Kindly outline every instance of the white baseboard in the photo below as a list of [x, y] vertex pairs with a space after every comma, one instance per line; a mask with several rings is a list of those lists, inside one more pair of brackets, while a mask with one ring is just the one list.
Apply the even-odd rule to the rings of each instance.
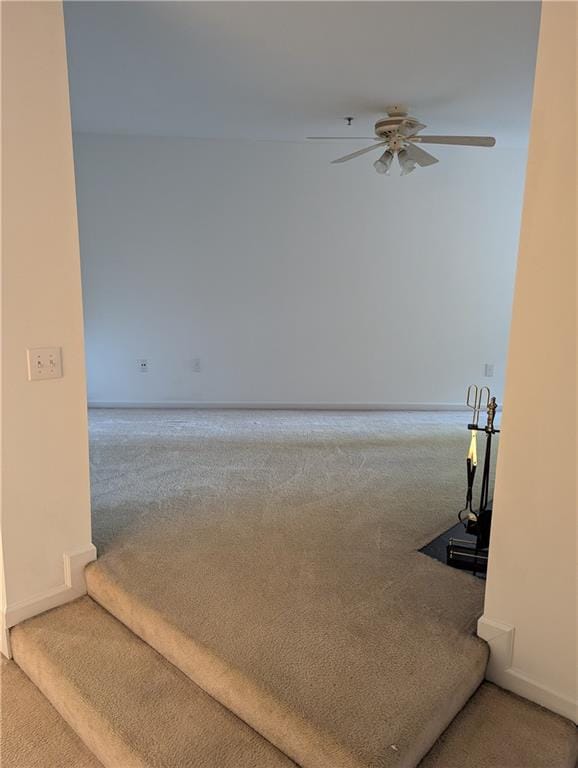
[[578, 724], [578, 702], [573, 700], [526, 675], [523, 671], [512, 665], [514, 652], [515, 630], [513, 626], [504, 624], [482, 616], [478, 622], [478, 636], [485, 640], [490, 645], [490, 657], [485, 678], [498, 685], [563, 716]]
[[504, 670], [511, 667], [513, 657], [514, 635], [515, 631], [513, 626], [500, 623], [482, 616], [478, 621], [477, 630], [478, 636], [486, 641], [490, 647], [490, 656], [486, 672], [486, 678], [495, 682], [494, 678]]
[[84, 570], [86, 565], [96, 559], [96, 548], [91, 543], [89, 546], [63, 554], [63, 584], [27, 599], [11, 604], [9, 602], [0, 620], [0, 647], [4, 656], [10, 657], [9, 628], [27, 619], [75, 599], [87, 593]]
[[250, 410], [308, 410], [363, 411], [458, 411], [462, 412], [468, 410], [464, 404], [456, 403], [343, 403], [309, 402], [304, 403], [288, 402], [228, 402], [178, 401], [88, 401], [89, 408], [96, 408], [156, 409], [227, 409]]
[[5, 657], [9, 659], [12, 658], [9, 630], [5, 625], [4, 614], [0, 618], [0, 653]]

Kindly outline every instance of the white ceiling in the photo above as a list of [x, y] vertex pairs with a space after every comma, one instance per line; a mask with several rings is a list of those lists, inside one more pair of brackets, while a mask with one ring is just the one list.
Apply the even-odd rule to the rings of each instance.
[[[493, 134], [503, 147], [525, 144], [527, 137], [540, 8], [535, 2], [80, 2], [65, 3], [73, 121], [75, 131], [299, 141], [316, 134], [372, 136], [372, 124], [390, 103], [403, 103], [434, 132]], [[353, 128], [346, 128], [342, 116], [355, 115]]]

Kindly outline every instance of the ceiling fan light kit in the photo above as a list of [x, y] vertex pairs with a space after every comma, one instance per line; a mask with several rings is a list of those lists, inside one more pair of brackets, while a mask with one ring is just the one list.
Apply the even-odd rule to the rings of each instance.
[[400, 176], [406, 175], [410, 173], [415, 170], [417, 164], [415, 160], [409, 155], [407, 149], [402, 149], [398, 151], [398, 160], [401, 170]]
[[373, 165], [377, 173], [382, 174], [388, 174], [394, 155], [388, 148]]
[[[375, 137], [365, 137], [376, 143], [334, 160], [331, 164], [339, 164], [351, 160], [381, 147], [387, 147], [383, 153], [372, 165], [379, 174], [388, 175], [394, 156], [397, 155], [402, 176], [411, 173], [417, 166], [424, 167], [438, 163], [438, 159], [417, 145], [430, 143], [434, 144], [460, 146], [491, 147], [495, 146], [495, 138], [487, 136], [453, 136], [437, 135], [425, 136], [419, 134], [427, 126], [408, 114], [404, 108], [395, 105], [387, 110], [388, 116], [378, 120], [374, 127]], [[360, 139], [363, 137], [307, 137], [311, 139]], [[345, 118], [349, 127], [354, 118]]]

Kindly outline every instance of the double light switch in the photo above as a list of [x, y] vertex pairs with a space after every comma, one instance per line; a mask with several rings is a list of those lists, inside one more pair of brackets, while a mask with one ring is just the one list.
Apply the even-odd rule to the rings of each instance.
[[27, 350], [28, 370], [28, 379], [31, 381], [36, 380], [53, 379], [62, 377], [62, 352], [60, 347], [54, 347], [52, 348], [35, 348]]

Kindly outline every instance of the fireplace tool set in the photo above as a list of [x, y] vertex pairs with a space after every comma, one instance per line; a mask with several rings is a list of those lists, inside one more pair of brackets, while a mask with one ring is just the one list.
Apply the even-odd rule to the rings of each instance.
[[[458, 514], [459, 521], [463, 524], [466, 532], [476, 538], [469, 540], [450, 538], [446, 550], [447, 564], [457, 568], [469, 570], [482, 575], [487, 569], [492, 511], [489, 499], [490, 473], [492, 457], [492, 437], [501, 430], [495, 428], [494, 423], [497, 407], [496, 398], [492, 396], [487, 386], [470, 385], [467, 391], [466, 404], [472, 412], [471, 422], [466, 426], [471, 433], [469, 448], [466, 459], [467, 481], [467, 488], [465, 506]], [[485, 448], [481, 482], [479, 508], [474, 510], [474, 485], [478, 462], [477, 441], [479, 432], [485, 433]], [[483, 427], [479, 425], [481, 413], [485, 411], [486, 423]]]

